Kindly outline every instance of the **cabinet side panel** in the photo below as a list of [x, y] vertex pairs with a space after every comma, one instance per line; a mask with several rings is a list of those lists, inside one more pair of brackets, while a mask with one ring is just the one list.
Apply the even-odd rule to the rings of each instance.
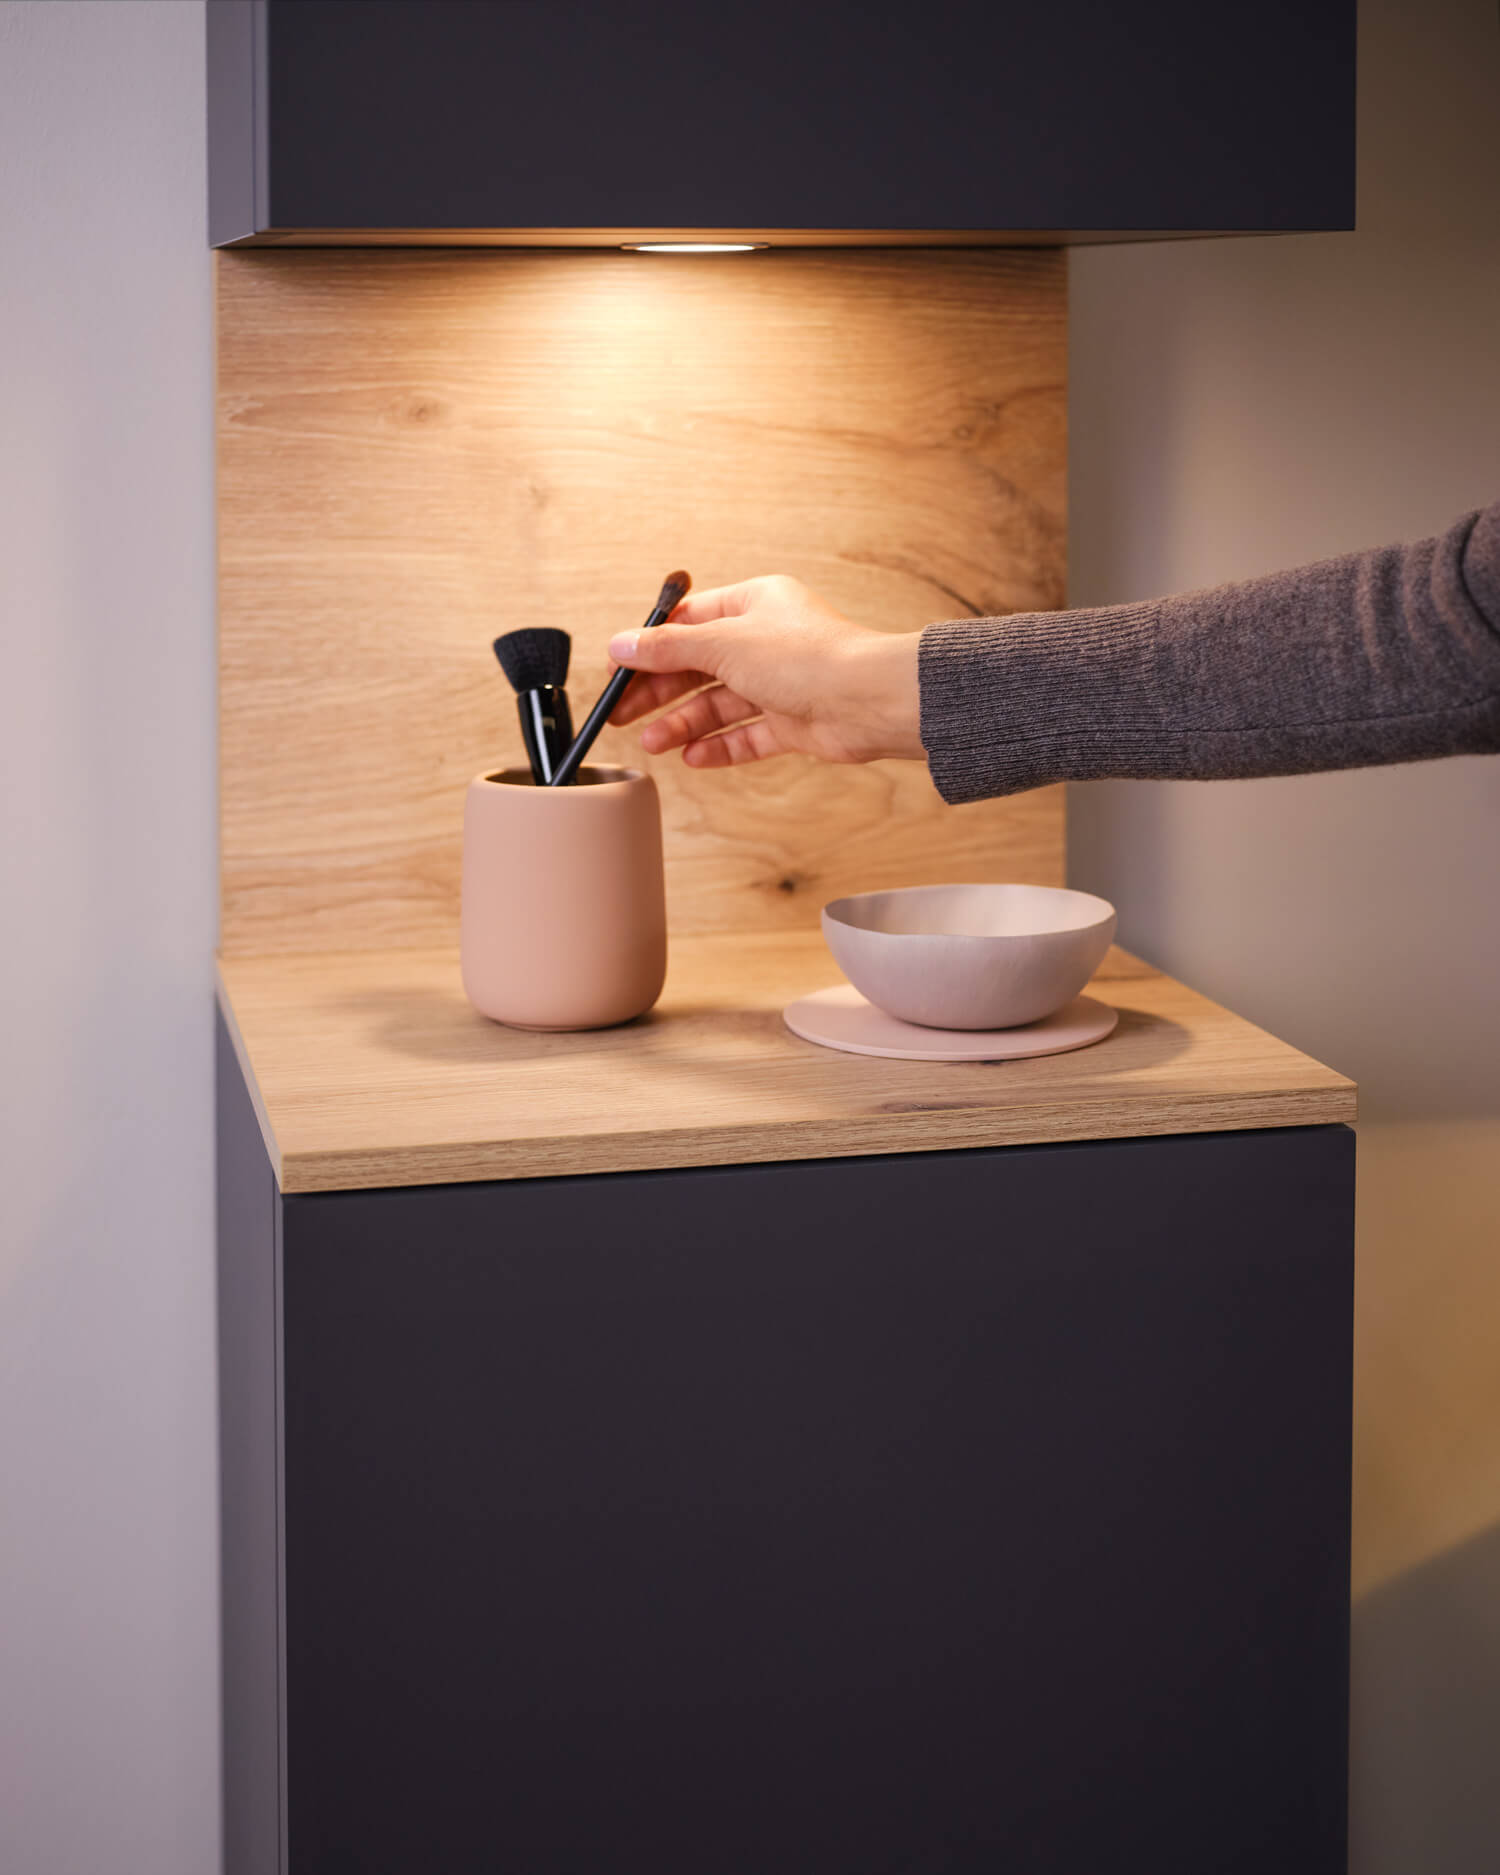
[[1150, 1868], [1157, 1875], [1344, 1875], [1353, 1139], [1342, 1127], [286, 1199], [287, 1594], [291, 1869], [338, 1875], [380, 1867], [711, 1875], [980, 1875]]
[[263, 105], [264, 72], [257, 70], [259, 52], [263, 47], [263, 25], [257, 18], [257, 0], [209, 0], [206, 10], [206, 53], [209, 187], [208, 218], [210, 242], [215, 245], [242, 239], [258, 231], [256, 173], [259, 143], [256, 108]]
[[252, 1104], [221, 1013], [216, 1036], [218, 1291], [220, 1419], [224, 1845], [224, 1875], [276, 1875], [281, 1866], [277, 1473], [276, 1246], [278, 1195]]

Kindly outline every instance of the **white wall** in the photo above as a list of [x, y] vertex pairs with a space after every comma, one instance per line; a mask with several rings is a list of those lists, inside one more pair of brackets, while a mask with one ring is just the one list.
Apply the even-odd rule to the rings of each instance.
[[9, 1875], [207, 1875], [218, 1866], [217, 1574], [211, 1151], [211, 961], [215, 913], [210, 263], [205, 247], [201, 0], [13, 0], [0, 7], [0, 612], [6, 671], [0, 682], [0, 999], [0, 1867]]
[[[1500, 1093], [1500, 758], [1477, 757], [1412, 767], [1248, 784], [1096, 784], [1071, 791], [1070, 872], [1120, 905], [1123, 941], [1362, 1082], [1356, 1358], [1354, 1848], [1355, 1875], [1461, 1875], [1500, 1867]], [[1071, 262], [1072, 603], [1099, 603], [1190, 589], [1384, 541], [1419, 537], [1500, 496], [1500, 23], [1493, 0], [1364, 0], [1361, 16], [1360, 224], [1357, 234], [1076, 251]]]

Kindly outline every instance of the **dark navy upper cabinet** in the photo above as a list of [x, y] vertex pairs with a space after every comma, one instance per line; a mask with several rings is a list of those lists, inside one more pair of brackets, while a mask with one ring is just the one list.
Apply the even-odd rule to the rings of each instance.
[[1355, 8], [1352, 0], [1263, 0], [1255, 7], [1206, 5], [1203, 0], [937, 0], [901, 5], [855, 0], [209, 0], [211, 241], [449, 241], [590, 244], [640, 237], [744, 232], [785, 239], [978, 242], [1347, 228], [1354, 212]]

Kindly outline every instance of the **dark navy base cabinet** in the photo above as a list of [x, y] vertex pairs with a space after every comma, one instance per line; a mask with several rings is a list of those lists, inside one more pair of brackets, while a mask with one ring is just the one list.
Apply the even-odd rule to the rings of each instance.
[[219, 1103], [228, 1875], [464, 1875], [971, 1875], [1139, 1870], [1168, 1875], [1344, 1875], [1353, 1136], [1336, 1127], [311, 1196], [279, 1195], [233, 1051], [221, 1030]]

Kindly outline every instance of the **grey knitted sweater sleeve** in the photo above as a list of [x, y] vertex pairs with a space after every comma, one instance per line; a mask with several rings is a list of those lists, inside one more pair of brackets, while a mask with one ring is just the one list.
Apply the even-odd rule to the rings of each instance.
[[1451, 754], [1500, 751], [1500, 509], [1499, 502], [1430, 540], [1358, 553], [1242, 583], [1138, 604], [933, 624], [919, 641], [921, 736], [938, 790], [952, 803], [997, 796], [1061, 780], [1113, 777], [1205, 779], [1275, 775], [1405, 761]]

